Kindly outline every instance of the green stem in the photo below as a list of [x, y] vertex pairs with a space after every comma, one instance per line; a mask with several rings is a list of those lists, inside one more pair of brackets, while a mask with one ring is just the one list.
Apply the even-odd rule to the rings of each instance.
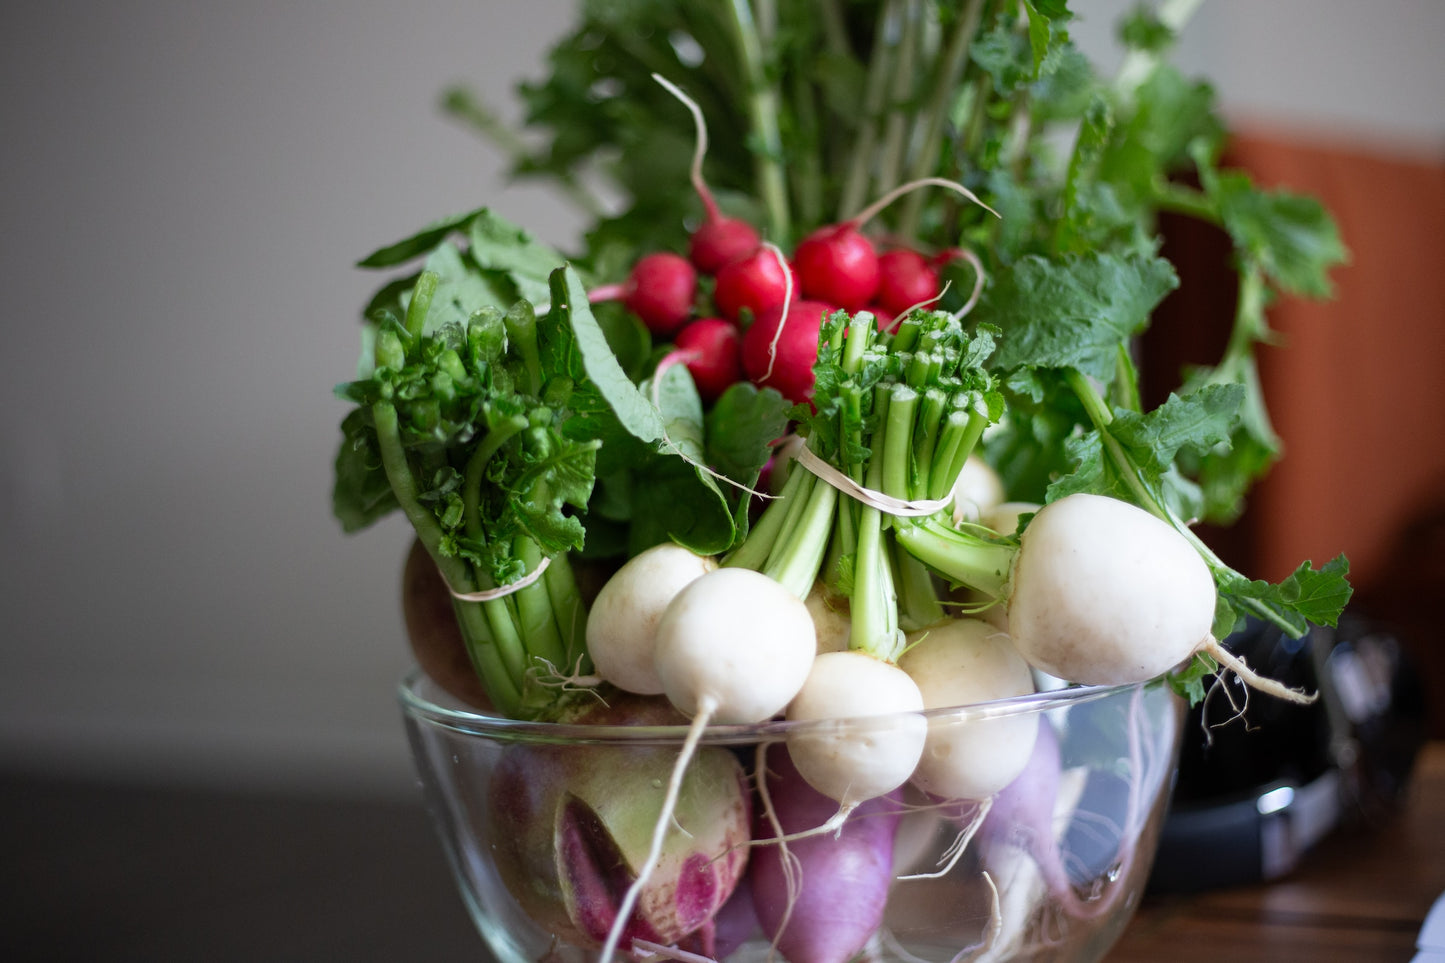
[[942, 620], [946, 614], [937, 596], [932, 574], [924, 564], [899, 546], [895, 537], [888, 542], [893, 565], [897, 572], [898, 602], [900, 627], [907, 631], [919, 629]]
[[838, 495], [837, 488], [818, 479], [814, 485], [806, 503], [806, 508], [783, 543], [785, 550], [775, 558], [770, 558], [768, 564], [762, 571], [800, 598], [806, 598], [818, 576], [827, 547]]
[[888, 407], [888, 422], [880, 440], [875, 432], [874, 445], [882, 444], [882, 491], [892, 497], [906, 500], [911, 497], [909, 480], [910, 452], [914, 434], [914, 424], [919, 402], [918, 393], [905, 385], [896, 385], [891, 389]]
[[721, 566], [759, 569], [766, 563], [779, 534], [783, 528], [786, 517], [799, 498], [809, 472], [795, 464], [791, 466], [782, 490], [763, 512], [756, 525], [752, 526], [744, 543], [735, 549], [723, 559]]
[[521, 703], [521, 694], [512, 677], [492, 629], [492, 622], [483, 604], [456, 600], [453, 604], [459, 627], [473, 665], [484, 683], [487, 694], [501, 714], [511, 717], [518, 713]]
[[413, 339], [420, 337], [423, 332], [426, 318], [439, 283], [439, 276], [433, 271], [423, 271], [417, 279], [406, 311], [405, 326], [408, 335]]
[[922, 12], [915, 3], [909, 2], [904, 15], [903, 31], [893, 72], [887, 118], [874, 189], [875, 195], [882, 196], [900, 183], [904, 165], [909, 116], [906, 108], [911, 101], [914, 76], [915, 53], [922, 31]]
[[464, 525], [468, 535], [480, 537], [483, 533], [480, 518], [480, 494], [487, 464], [500, 448], [511, 438], [528, 426], [528, 420], [525, 415], [517, 414], [501, 422], [489, 431], [468, 459], [464, 474], [463, 491]]
[[935, 515], [895, 526], [894, 537], [907, 553], [952, 581], [966, 585], [996, 600], [1004, 600], [1010, 569], [1016, 550], [1014, 545], [994, 543], [958, 530]]
[[[519, 632], [529, 656], [527, 670], [535, 669], [537, 660], [545, 660], [559, 672], [566, 672], [568, 654], [563, 643], [555, 617], [554, 608], [544, 576], [511, 594], [516, 606]], [[523, 563], [528, 572], [535, 572], [544, 557], [538, 545], [528, 537], [522, 536], [513, 540], [513, 552]]]
[[1206, 194], [1183, 185], [1160, 178], [1151, 185], [1150, 199], [1160, 211], [1180, 214], [1212, 224], [1221, 224], [1221, 218], [1216, 205]]
[[564, 552], [554, 556], [542, 577], [552, 603], [554, 616], [562, 641], [566, 665], [558, 667], [564, 671], [585, 675], [593, 671], [585, 646], [585, 628], [587, 614], [568, 555]]
[[799, 486], [791, 500], [783, 517], [782, 524], [775, 537], [766, 561], [758, 567], [760, 571], [766, 571], [769, 567], [777, 564], [791, 549], [791, 543], [799, 526], [808, 513], [808, 507], [816, 489], [820, 484], [817, 476], [798, 465], [794, 465], [792, 469], [800, 474]]
[[1130, 349], [1128, 343], [1122, 343], [1117, 347], [1116, 362], [1116, 373], [1113, 389], [1119, 407], [1136, 412], [1142, 411], [1142, 403], [1139, 389], [1138, 370], [1130, 354]]
[[778, 98], [767, 79], [763, 46], [747, 0], [732, 0], [731, 6], [743, 71], [748, 87], [747, 107], [753, 134], [758, 141], [754, 154], [758, 191], [767, 212], [770, 236], [779, 244], [788, 244], [791, 239], [791, 224], [782, 159], [784, 154], [778, 120]]
[[[454, 606], [475, 665], [488, 673], [483, 680], [494, 703], [503, 714], [514, 715], [517, 709], [520, 673], [525, 662], [523, 648], [503, 598], [480, 604], [458, 601]], [[465, 592], [480, 588], [479, 581], [462, 558], [441, 554], [444, 533], [431, 510], [421, 504], [401, 439], [397, 413], [390, 402], [378, 402], [371, 408], [384, 470], [400, 506], [452, 591]]]
[[844, 221], [860, 211], [866, 203], [869, 184], [875, 160], [874, 150], [887, 99], [892, 34], [898, 26], [900, 0], [886, 0], [880, 4], [874, 32], [874, 44], [869, 64], [862, 107], [862, 115], [846, 174], [838, 211], [838, 221]]
[[[921, 147], [910, 170], [909, 180], [917, 180], [934, 173], [950, 100], [955, 96], [959, 79], [967, 62], [968, 51], [981, 19], [983, 0], [969, 0], [964, 9], [960, 12], [943, 58], [936, 72], [933, 88], [921, 117], [925, 120], [925, 129], [921, 139]], [[907, 197], [899, 223], [899, 234], [905, 238], [915, 237], [925, 198], [921, 192]]]
[[[876, 508], [859, 502], [857, 546], [854, 568], [854, 591], [852, 595], [850, 649], [863, 652], [888, 661], [895, 657], [898, 649], [898, 613], [896, 593], [883, 539], [884, 515]], [[879, 446], [886, 441], [875, 432], [872, 440], [874, 453], [869, 460], [865, 476], [865, 486], [877, 492], [883, 486], [884, 458]], [[879, 385], [875, 391], [875, 410], [880, 426], [887, 423], [890, 396], [884, 386]]]

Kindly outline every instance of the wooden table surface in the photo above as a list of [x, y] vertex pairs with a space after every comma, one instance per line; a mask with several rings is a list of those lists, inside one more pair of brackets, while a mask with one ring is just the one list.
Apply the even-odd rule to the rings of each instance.
[[1107, 959], [1109, 963], [1253, 963], [1410, 961], [1417, 936], [1430, 906], [1445, 890], [1445, 742], [1431, 742], [1420, 754], [1403, 811], [1381, 826], [1365, 831], [1340, 831], [1305, 855], [1293, 873], [1273, 883], [1147, 901]]

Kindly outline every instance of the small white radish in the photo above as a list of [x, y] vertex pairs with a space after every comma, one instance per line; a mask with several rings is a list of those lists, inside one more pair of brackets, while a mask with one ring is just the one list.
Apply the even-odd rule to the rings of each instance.
[[998, 504], [982, 513], [979, 520], [984, 526], [1005, 537], [1016, 533], [1022, 516], [1039, 511], [1042, 506], [1038, 503], [1019, 501], [1007, 501]]
[[1002, 503], [1005, 497], [1003, 484], [996, 471], [976, 454], [972, 454], [966, 460], [953, 486], [952, 493], [954, 507], [953, 513], [956, 520], [976, 521]]
[[798, 771], [813, 788], [840, 803], [842, 817], [867, 800], [884, 795], [907, 781], [922, 754], [928, 725], [920, 714], [926, 704], [915, 681], [899, 668], [858, 650], [826, 652], [815, 657], [807, 679], [787, 709], [788, 720], [814, 722], [805, 732], [791, 734], [786, 738], [790, 756]]
[[706, 716], [719, 723], [744, 724], [765, 721], [784, 709], [803, 684], [815, 654], [814, 626], [806, 605], [778, 582], [756, 571], [738, 568], [719, 568], [685, 586], [667, 607], [657, 624], [655, 652], [656, 670], [670, 701], [689, 717]]
[[841, 651], [848, 648], [851, 635], [851, 618], [847, 609], [848, 599], [833, 595], [821, 581], [815, 583], [804, 601], [813, 619], [816, 643], [816, 653]]
[[648, 695], [660, 694], [665, 690], [655, 668], [654, 653], [657, 624], [667, 606], [681, 589], [718, 566], [714, 559], [696, 554], [674, 543], [663, 543], [645, 550], [626, 562], [601, 589], [591, 609], [586, 626], [587, 647], [598, 675], [625, 691]]
[[[987, 622], [965, 618], [946, 621], [909, 635], [910, 645], [898, 662], [901, 669], [915, 680], [927, 709], [974, 704], [1035, 692], [1030, 667], [1005, 634]], [[925, 747], [911, 781], [917, 788], [947, 799], [982, 800], [1007, 786], [1024, 768], [1031, 755], [1038, 728], [1037, 713], [1019, 713], [982, 717], [930, 717]]]
[[1170, 670], [1209, 644], [1217, 594], [1211, 573], [1196, 549], [1167, 523], [1128, 502], [1091, 494], [1073, 494], [1041, 508], [1025, 532], [1010, 575], [1008, 615], [1009, 634], [1027, 662], [1057, 677], [1088, 684], [1119, 684], [1147, 680]]

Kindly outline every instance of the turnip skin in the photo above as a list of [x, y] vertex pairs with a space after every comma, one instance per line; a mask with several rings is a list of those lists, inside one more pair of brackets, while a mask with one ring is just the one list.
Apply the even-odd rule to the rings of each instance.
[[1025, 660], [1046, 673], [1074, 682], [1109, 685], [1144, 681], [1170, 671], [1209, 641], [1217, 594], [1212, 575], [1197, 551], [1165, 522], [1126, 501], [1081, 492], [1061, 499], [1040, 509], [1025, 532], [1011, 571], [1008, 619], [1009, 633]]
[[847, 650], [851, 635], [851, 618], [848, 611], [848, 599], [831, 594], [823, 582], [818, 581], [805, 599], [805, 603], [813, 619], [817, 654]]
[[[600, 947], [615, 919], [617, 908], [647, 850], [676, 752], [665, 747], [513, 745], [493, 771], [485, 829], [496, 868], [514, 898], [535, 923], [569, 943], [586, 947]], [[692, 760], [674, 816], [686, 833], [672, 832], [624, 931], [626, 937], [673, 943], [704, 926], [729, 897], [745, 869], [751, 807], [744, 774], [731, 752], [705, 748]], [[621, 695], [568, 721], [591, 723], [678, 724], [681, 718], [664, 700]]]
[[597, 595], [589, 614], [586, 630], [587, 645], [597, 674], [622, 689], [639, 694], [660, 694], [665, 690], [654, 663], [657, 626], [665, 609], [682, 588], [716, 568], [716, 561], [672, 543], [664, 543], [647, 549], [630, 559], [612, 576]]
[[977, 521], [994, 510], [1004, 501], [1005, 493], [1002, 481], [995, 470], [978, 455], [970, 455], [966, 460], [963, 468], [956, 479], [952, 491], [955, 516]]
[[[903, 807], [894, 795], [876, 798], [860, 805], [838, 833], [807, 835], [786, 844], [788, 852], [798, 860], [800, 891], [791, 906], [781, 844], [756, 845], [750, 860], [748, 878], [755, 913], [764, 931], [790, 963], [842, 963], [857, 954], [882, 922], [892, 875], [894, 837]], [[767, 787], [772, 809], [784, 834], [805, 833], [825, 822], [836, 811], [836, 802], [809, 786], [783, 751], [767, 754]], [[755, 839], [764, 842], [777, 837], [763, 805], [755, 807]]]
[[765, 721], [780, 712], [804, 683], [815, 654], [813, 622], [804, 602], [770, 577], [745, 568], [719, 568], [686, 585], [668, 605], [657, 625], [655, 656], [657, 672], [670, 702], [691, 718], [706, 710], [714, 722], [744, 724]]
[[818, 654], [804, 684], [787, 709], [788, 720], [813, 722], [806, 732], [788, 735], [787, 745], [793, 764], [809, 785], [848, 809], [894, 790], [909, 779], [923, 751], [927, 725], [921, 714], [925, 702], [915, 681], [897, 667], [857, 650]]
[[[909, 635], [910, 645], [898, 665], [915, 680], [927, 709], [970, 704], [1032, 693], [1035, 689], [1029, 666], [1005, 634], [986, 622], [974, 619], [950, 620]], [[916, 787], [945, 799], [981, 800], [995, 794], [1016, 779], [1029, 761], [1038, 730], [1038, 714], [1030, 712], [989, 718], [953, 719], [944, 717], [930, 719], [925, 747], [911, 781]]]

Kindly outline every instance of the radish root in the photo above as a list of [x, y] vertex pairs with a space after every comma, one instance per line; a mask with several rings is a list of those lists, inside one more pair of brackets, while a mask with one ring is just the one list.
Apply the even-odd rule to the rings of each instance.
[[782, 312], [775, 332], [768, 349], [769, 361], [766, 371], [759, 381], [766, 382], [771, 378], [776, 360], [777, 348], [787, 321], [793, 297], [793, 278], [785, 256], [778, 246], [770, 242], [764, 242], [761, 246], [773, 254], [784, 274], [785, 292]]
[[694, 121], [696, 133], [694, 151], [690, 169], [690, 180], [705, 209], [705, 215], [708, 220], [716, 220], [720, 214], [718, 207], [703, 178], [702, 169], [708, 146], [708, 135], [705, 121], [699, 106], [677, 86], [657, 73], [653, 73], [651, 77], [682, 103], [690, 112]]
[[1212, 635], [1207, 637], [1204, 644], [1201, 648], [1223, 666], [1233, 672], [1250, 687], [1269, 695], [1297, 704], [1311, 704], [1318, 698], [1318, 693], [1309, 693], [1302, 689], [1290, 688], [1277, 681], [1260, 675], [1250, 668], [1244, 659], [1231, 653], [1217, 640]]
[[659, 960], [666, 959], [678, 961], [682, 963], [719, 963], [713, 958], [683, 950], [674, 946], [667, 946], [638, 938], [633, 938], [632, 949], [634, 954], [647, 954], [643, 960]]
[[939, 861], [945, 864], [938, 870], [931, 873], [910, 874], [897, 877], [899, 881], [934, 879], [948, 875], [953, 869], [966, 850], [991, 809], [993, 798], [991, 795], [980, 802], [969, 822], [942, 854]]

